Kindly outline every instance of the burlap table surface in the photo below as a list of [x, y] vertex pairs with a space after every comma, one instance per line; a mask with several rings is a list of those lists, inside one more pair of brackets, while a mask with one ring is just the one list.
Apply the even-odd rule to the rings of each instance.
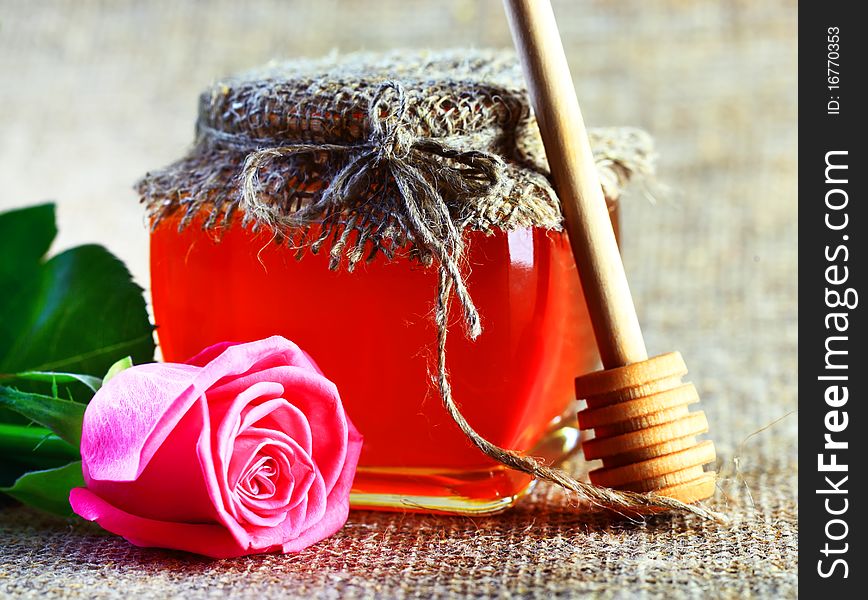
[[[594, 125], [639, 125], [658, 139], [661, 180], [670, 186], [654, 206], [638, 193], [624, 200], [624, 254], [650, 351], [681, 350], [700, 392], [718, 450], [719, 490], [711, 505], [731, 517], [726, 525], [675, 516], [628, 524], [588, 513], [560, 492], [543, 486], [508, 513], [490, 518], [440, 517], [354, 511], [340, 534], [298, 555], [257, 557], [216, 562], [178, 553], [139, 549], [82, 521], [54, 519], [16, 506], [0, 508], [0, 595], [5, 597], [148, 598], [558, 597], [587, 594], [603, 597], [794, 597], [797, 563], [796, 354], [796, 195], [795, 2], [555, 2], [586, 117]], [[56, 248], [87, 241], [102, 242], [127, 261], [141, 282], [148, 282], [146, 230], [130, 184], [146, 170], [180, 155], [191, 139], [197, 92], [217, 76], [279, 56], [316, 55], [334, 49], [510, 45], [499, 1], [415, 2], [195, 2], [0, 3], [0, 209], [55, 197], [59, 204], [61, 235]]]

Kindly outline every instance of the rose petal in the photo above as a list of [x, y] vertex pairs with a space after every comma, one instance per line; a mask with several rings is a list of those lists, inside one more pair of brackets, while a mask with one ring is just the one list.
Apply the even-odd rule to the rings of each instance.
[[230, 347], [241, 344], [238, 342], [231, 342], [223, 341], [215, 344], [204, 349], [190, 359], [186, 361], [186, 364], [200, 367], [204, 367], [215, 358], [221, 354]]
[[256, 381], [243, 388], [237, 393], [216, 393], [209, 390], [208, 399], [210, 410], [212, 429], [215, 433], [212, 441], [216, 462], [215, 468], [221, 479], [225, 481], [224, 497], [228, 499], [228, 492], [231, 487], [227, 479], [230, 465], [235, 449], [235, 439], [241, 431], [242, 421], [241, 417], [242, 411], [254, 402], [262, 402], [268, 405], [278, 399], [284, 390], [282, 385], [269, 381]]
[[328, 499], [328, 508], [323, 518], [312, 524], [308, 528], [282, 544], [282, 551], [286, 553], [293, 553], [298, 552], [336, 533], [347, 521], [349, 510], [349, 496], [362, 446], [363, 439], [348, 418], [349, 436], [346, 461], [338, 479], [330, 492]]
[[209, 347], [187, 361], [187, 364], [204, 367], [222, 355], [228, 350], [232, 350], [234, 356], [232, 360], [239, 360], [246, 363], [252, 360], [252, 364], [261, 363], [260, 368], [276, 365], [283, 365], [298, 366], [322, 374], [320, 370], [307, 353], [303, 351], [294, 343], [281, 336], [273, 336], [262, 340], [244, 343], [222, 342]]
[[[346, 416], [336, 387], [327, 379], [311, 371], [295, 367], [277, 366], [249, 375], [227, 384], [221, 388], [221, 394], [256, 381], [270, 381], [280, 383], [285, 390], [282, 397], [298, 409], [313, 432], [310, 454], [322, 473], [327, 490], [332, 488], [339, 475], [339, 471], [344, 462], [346, 450], [347, 426]], [[295, 421], [285, 421], [281, 427], [295, 427]], [[295, 430], [290, 433], [294, 438], [299, 432]], [[291, 415], [280, 415], [288, 419]]]
[[219, 381], [243, 375], [260, 362], [270, 364], [286, 361], [298, 365], [315, 376], [314, 367], [306, 356], [296, 345], [281, 337], [275, 336], [262, 341], [235, 345], [217, 344], [194, 358], [198, 360], [220, 351], [214, 358], [202, 366], [156, 363], [135, 366], [121, 372], [95, 395], [85, 416], [82, 440], [82, 457], [89, 465], [92, 478], [119, 481], [131, 481], [137, 477], [171, 430], [196, 399]]
[[[262, 453], [264, 448], [275, 443], [269, 440], [264, 440], [257, 436], [241, 436], [236, 438], [234, 450], [231, 457], [227, 474], [227, 484], [230, 489], [234, 490], [252, 477], [261, 469], [264, 462], [275, 462], [277, 453], [273, 451], [267, 454]], [[292, 449], [284, 446], [281, 454], [292, 453]]]
[[239, 545], [245, 547], [252, 547], [250, 537], [245, 529], [237, 520], [237, 516], [231, 513], [231, 509], [234, 505], [230, 495], [225, 495], [225, 470], [221, 469], [219, 477], [215, 466], [219, 460], [214, 456], [210, 421], [206, 420], [203, 424], [203, 428], [197, 443], [197, 453], [205, 484], [205, 488], [217, 513], [217, 517], [231, 533]]
[[248, 468], [255, 470], [263, 458], [274, 465], [276, 471], [272, 476], [261, 476], [260, 493], [255, 496], [244, 490], [244, 483], [256, 474], [250, 471], [246, 472], [238, 484], [234, 485], [231, 491], [234, 508], [244, 520], [253, 525], [264, 526], [272, 526], [282, 521], [295, 489], [291, 463], [295, 458], [292, 448], [272, 448], [269, 455], [258, 454], [264, 447], [275, 446], [272, 442], [259, 443], [257, 448], [258, 460], [251, 461]]
[[323, 476], [326, 490], [331, 490], [340, 474], [340, 470], [345, 461], [347, 449], [347, 418], [336, 387], [331, 381], [320, 376], [307, 374], [303, 377], [287, 368], [277, 368], [269, 370], [269, 376], [278, 375], [286, 390], [284, 397], [305, 415], [313, 433], [311, 457]]
[[204, 423], [208, 421], [208, 409], [204, 399], [200, 399], [182, 418], [170, 433], [137, 478], [132, 481], [117, 481], [94, 479], [90, 471], [90, 463], [83, 462], [83, 470], [88, 488], [112, 505], [123, 507], [125, 511], [143, 517], [166, 521], [195, 522], [218, 521], [217, 513], [207, 489], [198, 455], [197, 447]]
[[[280, 448], [291, 461], [289, 474], [292, 478], [294, 483], [291, 497], [287, 499], [283, 507], [287, 510], [294, 508], [298, 503], [300, 498], [306, 495], [316, 472], [316, 468], [309, 456], [295, 441], [284, 434], [271, 430], [252, 428], [237, 438], [238, 443], [244, 440], [243, 444], [236, 453], [246, 456], [246, 462], [252, 462], [253, 455], [249, 454], [269, 445], [274, 445]], [[235, 474], [230, 465], [230, 484]], [[256, 448], [250, 448], [248, 444], [257, 444]]]
[[239, 431], [243, 432], [254, 425], [261, 429], [271, 429], [282, 432], [289, 436], [303, 449], [306, 454], [311, 455], [313, 450], [313, 438], [308, 419], [296, 406], [290, 403], [283, 397], [270, 402], [248, 407], [244, 411]]
[[[312, 454], [312, 435], [307, 417], [296, 407], [283, 398], [286, 382], [279, 382], [270, 377], [271, 369], [261, 372], [249, 373], [208, 390], [208, 400], [211, 407], [212, 424], [217, 430], [216, 443], [220, 444], [221, 454], [227, 447], [227, 442], [233, 436], [253, 425], [257, 421], [275, 413], [282, 408], [280, 415], [273, 415], [278, 420], [270, 426], [287, 434], [298, 442], [308, 454]], [[255, 389], [258, 393], [247, 391], [251, 389]], [[298, 367], [287, 367], [294, 370]]]
[[212, 427], [215, 431], [214, 437], [210, 441], [211, 447], [209, 454], [214, 460], [213, 467], [219, 492], [219, 501], [223, 510], [228, 514], [238, 527], [244, 527], [236, 521], [245, 517], [239, 512], [239, 506], [234, 493], [235, 481], [230, 480], [230, 467], [236, 447], [235, 441], [241, 427], [241, 414], [251, 403], [262, 402], [269, 406], [273, 406], [277, 396], [283, 393], [283, 386], [268, 380], [262, 381], [253, 375], [246, 377], [241, 377], [234, 381], [243, 381], [248, 384], [242, 387], [233, 387], [230, 383], [208, 392], [208, 400], [211, 411], [211, 419]]
[[249, 546], [241, 546], [228, 530], [220, 524], [201, 524], [161, 521], [142, 517], [128, 513], [113, 506], [86, 488], [75, 488], [71, 491], [69, 500], [74, 512], [89, 521], [96, 521], [103, 529], [121, 536], [136, 546], [168, 548], [197, 553], [214, 558], [228, 558], [245, 555], [254, 551]]
[[[333, 383], [311, 370], [293, 366], [277, 366], [246, 374], [231, 380], [225, 380], [209, 392], [209, 402], [212, 407], [212, 423], [228, 418], [228, 412], [221, 413], [221, 406], [226, 410], [237, 410], [242, 406], [232, 399], [242, 394], [249, 388], [265, 382], [277, 383], [283, 386], [283, 397], [298, 409], [305, 419], [298, 419], [288, 414], [281, 415], [289, 419], [279, 426], [293, 429], [287, 432], [293, 437], [300, 435], [300, 429], [295, 429], [304, 422], [305, 432], [315, 429], [310, 454], [321, 471], [327, 490], [332, 488], [345, 458], [347, 429], [346, 416], [337, 390]], [[239, 346], [233, 346], [229, 351], [235, 350]], [[224, 438], [222, 432], [217, 438]]]
[[[132, 481], [139, 475], [152, 455], [199, 395], [191, 383], [201, 369], [185, 365], [163, 364], [143, 364], [124, 370], [111, 379], [93, 398], [86, 411], [83, 424], [81, 451], [83, 461], [88, 465], [90, 476], [96, 480]], [[143, 456], [145, 445], [150, 445], [150, 454]]]
[[288, 523], [292, 529], [286, 531], [286, 538], [295, 537], [307, 528], [310, 524], [323, 518], [328, 510], [328, 492], [321, 474], [317, 472], [303, 501], [298, 506], [288, 513]]

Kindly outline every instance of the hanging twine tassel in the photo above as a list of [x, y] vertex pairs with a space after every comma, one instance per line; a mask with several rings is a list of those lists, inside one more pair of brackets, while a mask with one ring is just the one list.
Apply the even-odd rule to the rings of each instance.
[[722, 515], [701, 506], [688, 504], [669, 497], [616, 490], [578, 480], [565, 470], [548, 466], [529, 456], [497, 446], [478, 434], [462, 415], [453, 398], [446, 365], [446, 344], [451, 286], [451, 282], [442, 268], [439, 273], [438, 297], [435, 317], [438, 331], [437, 374], [437, 384], [444, 408], [468, 439], [486, 455], [511, 469], [525, 473], [574, 493], [582, 501], [632, 517], [643, 514], [668, 510], [687, 512], [706, 519], [723, 520]]

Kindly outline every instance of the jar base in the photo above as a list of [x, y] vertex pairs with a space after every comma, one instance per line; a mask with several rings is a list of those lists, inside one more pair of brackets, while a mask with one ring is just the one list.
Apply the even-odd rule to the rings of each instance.
[[[513, 506], [518, 500], [532, 491], [536, 481], [528, 475], [502, 466], [474, 469], [448, 470], [431, 468], [359, 467], [350, 497], [351, 509], [416, 512], [437, 514], [488, 515], [501, 512]], [[527, 453], [542, 460], [547, 464], [557, 464], [572, 455], [579, 447], [580, 433], [576, 426], [564, 424], [567, 419], [558, 419], [546, 436]]]

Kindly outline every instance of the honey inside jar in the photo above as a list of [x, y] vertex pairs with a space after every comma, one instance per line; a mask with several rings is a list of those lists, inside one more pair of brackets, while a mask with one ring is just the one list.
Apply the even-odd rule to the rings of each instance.
[[[365, 439], [351, 500], [358, 507], [477, 513], [491, 512], [508, 507], [529, 487], [530, 477], [499, 465], [474, 447], [445, 412], [433, 381], [437, 333], [432, 317], [438, 272], [406, 257], [388, 260], [381, 256], [351, 272], [328, 269], [328, 252], [297, 259], [292, 248], [274, 242], [269, 231], [244, 228], [237, 220], [218, 236], [195, 221], [179, 231], [177, 220], [166, 219], [155, 228], [150, 241], [153, 304], [161, 350], [166, 361], [184, 361], [204, 347], [225, 340], [243, 342], [278, 334], [294, 341], [310, 355], [337, 386], [348, 413]], [[447, 344], [447, 363], [455, 399], [468, 422], [484, 437], [500, 446], [555, 460], [577, 445], [576, 430], [559, 422], [564, 413], [572, 424], [573, 377], [592, 368], [598, 359], [566, 234], [537, 227], [488, 235], [466, 232], [467, 286], [482, 317], [483, 334], [473, 342], [465, 336], [456, 310]]]

